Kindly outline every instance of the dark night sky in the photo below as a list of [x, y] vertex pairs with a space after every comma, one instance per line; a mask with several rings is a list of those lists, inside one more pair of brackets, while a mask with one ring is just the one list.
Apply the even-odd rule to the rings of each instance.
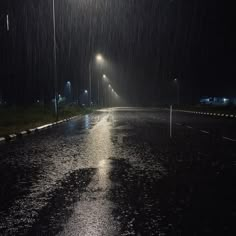
[[[235, 46], [233, 5], [226, 1], [184, 0], [56, 0], [56, 6], [58, 69], [58, 79], [61, 94], [66, 80], [71, 80], [75, 96], [83, 89], [88, 88], [88, 65], [90, 60], [97, 52], [101, 52], [107, 60], [107, 65], [103, 69], [104, 73], [108, 74], [117, 92], [124, 98], [134, 104], [145, 105], [152, 105], [169, 102], [175, 98], [175, 88], [172, 80], [176, 77], [179, 79], [182, 102], [190, 103], [204, 95], [236, 96], [235, 88], [236, 84], [234, 77], [234, 60]], [[30, 102], [39, 98], [47, 100], [53, 96], [53, 67], [52, 0], [1, 0], [0, 7], [0, 67], [1, 75], [0, 94], [10, 102]], [[7, 12], [10, 17], [10, 31], [6, 32], [5, 22], [3, 17]]]

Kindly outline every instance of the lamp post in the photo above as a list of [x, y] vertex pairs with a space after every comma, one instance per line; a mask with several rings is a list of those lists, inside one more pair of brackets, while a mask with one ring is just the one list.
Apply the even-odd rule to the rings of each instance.
[[106, 83], [110, 82], [109, 81], [108, 77], [104, 74], [103, 73], [102, 79], [104, 83], [103, 87], [104, 101], [104, 106], [108, 106], [108, 97], [109, 93], [107, 93], [106, 84]]
[[58, 120], [58, 92], [57, 75], [57, 60], [56, 45], [57, 47], [56, 42], [56, 29], [55, 12], [55, 0], [52, 0], [53, 10], [53, 46], [54, 62], [54, 88], [55, 104], [55, 112], [56, 120]]
[[176, 83], [177, 93], [177, 104], [180, 105], [180, 91], [179, 82], [178, 78], [175, 78], [174, 81], [175, 85]]
[[[9, 47], [10, 49], [9, 45], [9, 41], [8, 36], [9, 38], [9, 33], [6, 33], [7, 37], [6, 35], [7, 39], [6, 48], [6, 67], [9, 68], [10, 66], [9, 67], [10, 63], [10, 53], [8, 53]], [[5, 19], [6, 21], [6, 31], [8, 32], [10, 31], [9, 24], [9, 15], [7, 14], [5, 15], [0, 15], [0, 22]], [[4, 99], [3, 97], [1, 98], [1, 92], [3, 92], [4, 93], [1, 87], [0, 89], [0, 103], [2, 98], [3, 99]]]
[[10, 25], [9, 18], [9, 14], [7, 14], [4, 16], [5, 15], [0, 16], [0, 20], [2, 20], [5, 16], [6, 22], [6, 30], [9, 31], [10, 31]]
[[[96, 61], [99, 65], [99, 72], [101, 69], [101, 65], [103, 64], [104, 60], [103, 56], [101, 54], [97, 54], [96, 57]], [[98, 76], [97, 87], [97, 101], [99, 107], [100, 104], [100, 76]]]
[[108, 86], [108, 107], [111, 107], [111, 95], [110, 91], [112, 88], [110, 84]]
[[89, 66], [89, 107], [91, 107], [91, 93], [92, 95], [91, 86], [91, 72], [92, 74], [91, 69], [91, 65], [92, 61], [90, 59]]
[[[92, 68], [93, 58], [92, 58], [89, 63], [89, 102], [91, 107], [92, 90], [91, 79], [92, 81]], [[104, 59], [102, 55], [101, 54], [97, 54], [95, 57], [96, 61], [101, 64], [102, 62], [103, 64]], [[97, 85], [97, 89], [98, 101], [98, 105], [99, 103], [99, 81], [98, 79]]]
[[85, 100], [85, 104], [89, 105], [88, 104], [88, 97], [87, 94], [88, 96], [88, 91], [86, 90], [84, 90]]

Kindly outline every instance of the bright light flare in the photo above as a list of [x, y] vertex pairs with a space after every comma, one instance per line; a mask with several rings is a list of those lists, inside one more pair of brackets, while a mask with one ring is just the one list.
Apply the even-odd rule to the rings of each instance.
[[97, 54], [96, 56], [96, 60], [99, 62], [103, 62], [104, 60], [103, 56], [101, 54]]

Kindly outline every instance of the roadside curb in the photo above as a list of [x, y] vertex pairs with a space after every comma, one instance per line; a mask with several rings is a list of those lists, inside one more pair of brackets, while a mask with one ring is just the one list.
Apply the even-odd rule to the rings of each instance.
[[178, 110], [174, 109], [173, 111], [178, 112], [190, 113], [192, 114], [205, 115], [219, 117], [234, 118], [236, 118], [236, 115], [232, 114], [219, 113], [213, 112], [204, 112], [194, 111], [182, 110]]
[[57, 126], [61, 124], [69, 121], [76, 118], [81, 117], [81, 115], [76, 115], [78, 116], [75, 116], [61, 120], [52, 123], [46, 124], [35, 128], [27, 129], [29, 130], [24, 130], [20, 132], [13, 134], [8, 135], [4, 137], [0, 137], [0, 144], [16, 140], [16, 139], [21, 138], [27, 136], [31, 134], [37, 133], [47, 129], [49, 129], [53, 127]]

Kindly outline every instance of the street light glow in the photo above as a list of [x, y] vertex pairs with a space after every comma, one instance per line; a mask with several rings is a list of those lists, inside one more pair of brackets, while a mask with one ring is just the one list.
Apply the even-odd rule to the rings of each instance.
[[104, 60], [102, 55], [101, 54], [97, 54], [96, 59], [98, 62], [103, 62], [103, 60]]

